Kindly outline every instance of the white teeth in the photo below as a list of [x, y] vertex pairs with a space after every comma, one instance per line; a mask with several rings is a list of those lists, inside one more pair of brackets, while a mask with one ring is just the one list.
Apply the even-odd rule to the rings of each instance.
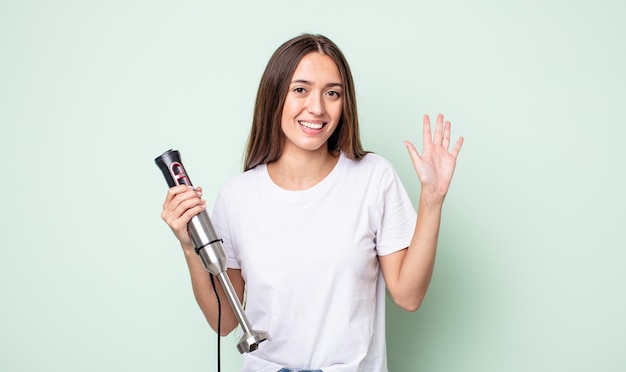
[[324, 126], [323, 125], [322, 123], [313, 123], [302, 121], [298, 122], [303, 126], [312, 129], [320, 129]]

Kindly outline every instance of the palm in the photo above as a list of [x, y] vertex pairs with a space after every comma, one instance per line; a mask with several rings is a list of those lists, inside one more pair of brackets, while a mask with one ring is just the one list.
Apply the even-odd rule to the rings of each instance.
[[424, 116], [423, 127], [423, 150], [421, 156], [417, 151], [413, 145], [407, 141], [405, 142], [414, 166], [420, 180], [422, 188], [422, 192], [434, 198], [443, 200], [449, 188], [456, 164], [456, 160], [463, 143], [463, 137], [459, 137], [451, 151], [449, 151], [450, 141], [450, 122], [444, 122], [443, 115], [439, 114], [437, 119], [434, 136], [431, 131], [430, 119], [427, 114]]

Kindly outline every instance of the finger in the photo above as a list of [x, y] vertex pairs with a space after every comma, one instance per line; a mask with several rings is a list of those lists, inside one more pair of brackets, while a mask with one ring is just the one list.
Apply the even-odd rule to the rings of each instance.
[[206, 201], [199, 198], [191, 198], [193, 199], [188, 199], [181, 202], [171, 209], [164, 209], [162, 216], [163, 220], [174, 230], [186, 229], [186, 225], [188, 224], [192, 217], [206, 209]]
[[164, 202], [164, 206], [172, 201], [176, 196], [189, 190], [188, 186], [182, 185], [178, 185], [176, 186], [170, 187], [167, 191], [166, 197]]
[[451, 153], [452, 156], [456, 159], [460, 151], [464, 141], [464, 137], [461, 136], [457, 141]]
[[182, 215], [176, 219], [166, 220], [166, 222], [171, 229], [179, 240], [184, 244], [190, 243], [190, 237], [188, 231], [188, 224], [191, 219], [198, 214], [205, 210], [204, 206], [199, 205], [193, 208], [189, 209]]
[[414, 165], [418, 162], [419, 162], [421, 158], [417, 150], [414, 145], [410, 142], [406, 140], [405, 139], [404, 144], [408, 151], [410, 157]]
[[189, 199], [181, 200], [172, 210], [172, 215], [179, 218], [185, 214], [187, 210], [200, 206], [206, 205], [206, 201], [198, 197], [194, 197]]
[[171, 226], [177, 229], [185, 229], [190, 220], [199, 213], [206, 209], [206, 204], [204, 201], [200, 201], [200, 203], [191, 204], [187, 204], [183, 207], [181, 204], [181, 208], [177, 208], [173, 213], [171, 222]]
[[424, 115], [423, 120], [423, 142], [425, 146], [428, 143], [432, 143], [432, 134], [431, 129], [430, 120], [428, 115]]
[[184, 200], [198, 196], [201, 197], [202, 195], [202, 191], [201, 187], [192, 188], [186, 185], [178, 185], [168, 189], [165, 201], [164, 200], [163, 208], [166, 208], [167, 205], [173, 203], [176, 199], [179, 203], [182, 200]]
[[436, 124], [434, 138], [432, 141], [436, 144], [442, 144], [443, 138], [443, 117], [442, 113], [437, 115]]
[[[177, 220], [189, 209], [206, 203], [200, 196], [197, 191], [188, 188], [182, 189], [178, 188], [174, 190], [168, 191], [168, 197], [163, 206], [163, 209], [161, 215], [162, 219], [169, 225], [174, 228], [177, 224]], [[188, 220], [183, 223], [188, 223]]]
[[446, 121], [444, 125], [443, 132], [443, 134], [442, 147], [446, 149], [446, 151], [449, 147], [450, 143], [450, 131], [451, 125], [449, 121]]

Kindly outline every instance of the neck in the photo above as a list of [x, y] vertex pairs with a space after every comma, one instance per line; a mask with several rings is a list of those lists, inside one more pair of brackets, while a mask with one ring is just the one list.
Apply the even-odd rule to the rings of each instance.
[[284, 151], [281, 155], [279, 159], [267, 165], [268, 172], [273, 182], [283, 189], [296, 191], [311, 188], [323, 180], [333, 170], [339, 159], [339, 152], [335, 153], [330, 153], [326, 149], [322, 150], [303, 153], [301, 152], [293, 153], [288, 150]]

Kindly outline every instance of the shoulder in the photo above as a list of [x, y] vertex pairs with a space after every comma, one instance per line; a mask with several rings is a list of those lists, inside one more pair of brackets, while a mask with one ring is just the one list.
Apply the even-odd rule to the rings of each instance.
[[234, 176], [227, 180], [221, 187], [218, 193], [223, 197], [230, 195], [237, 195], [258, 187], [263, 184], [263, 177], [266, 173], [265, 163], [254, 168]]
[[364, 157], [358, 160], [345, 159], [347, 164], [347, 167], [354, 170], [358, 172], [365, 172], [371, 174], [381, 175], [390, 173], [391, 174], [395, 173], [393, 165], [385, 158], [375, 153], [367, 153]]
[[380, 155], [372, 152], [365, 154], [365, 156], [359, 161], [364, 163], [365, 164], [370, 164], [371, 166], [386, 167], [392, 167], [392, 165], [387, 159]]
[[344, 164], [341, 171], [343, 184], [349, 185], [350, 190], [363, 190], [369, 194], [375, 195], [383, 194], [390, 189], [396, 189], [402, 183], [391, 162], [382, 156], [374, 153], [369, 153], [359, 160], [353, 160], [346, 158], [342, 159]]

